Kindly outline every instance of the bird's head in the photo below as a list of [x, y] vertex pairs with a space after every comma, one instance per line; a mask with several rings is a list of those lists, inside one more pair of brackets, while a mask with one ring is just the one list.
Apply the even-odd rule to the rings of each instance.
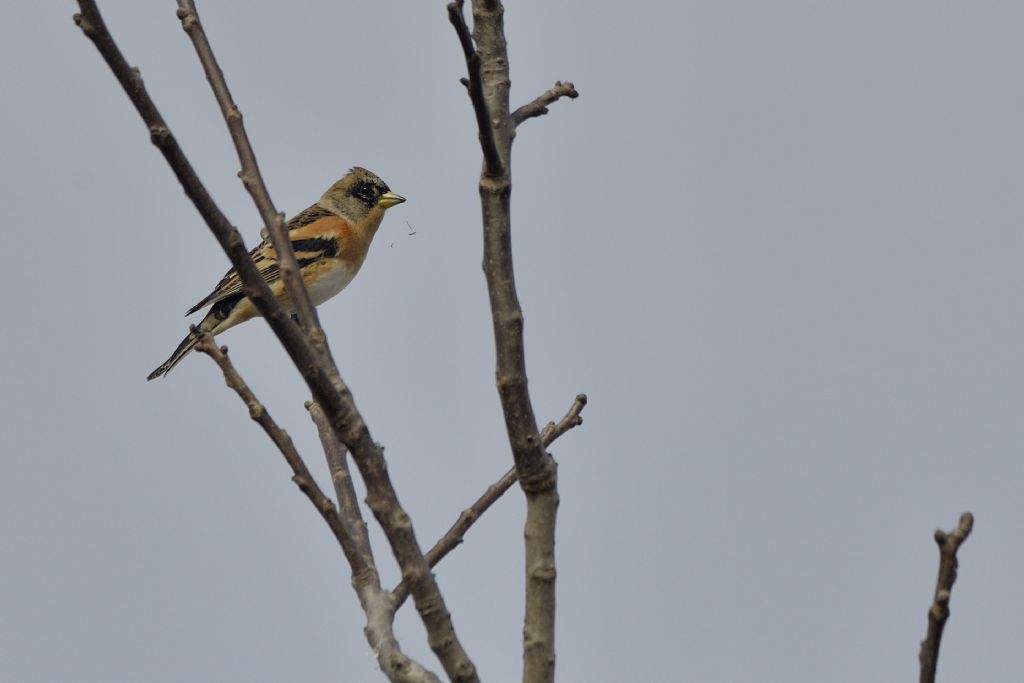
[[385, 182], [376, 175], [365, 168], [354, 167], [342, 178], [331, 186], [321, 197], [320, 204], [326, 208], [345, 217], [354, 222], [358, 223], [376, 209], [381, 212], [407, 200], [392, 192]]

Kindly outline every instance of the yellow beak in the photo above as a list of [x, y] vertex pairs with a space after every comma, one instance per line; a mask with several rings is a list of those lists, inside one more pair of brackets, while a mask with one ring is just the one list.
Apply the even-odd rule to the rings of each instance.
[[390, 191], [389, 191], [380, 196], [378, 201], [379, 205], [386, 209], [406, 201], [405, 198]]

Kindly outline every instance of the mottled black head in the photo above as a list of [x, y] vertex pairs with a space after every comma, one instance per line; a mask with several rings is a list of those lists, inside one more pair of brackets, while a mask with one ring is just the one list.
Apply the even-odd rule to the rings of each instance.
[[386, 183], [373, 173], [364, 168], [354, 167], [344, 177], [329, 188], [320, 201], [321, 205], [354, 221], [362, 220], [369, 212], [379, 206], [384, 210], [406, 200], [390, 191]]
[[375, 206], [381, 195], [391, 190], [386, 184], [377, 177], [364, 169], [353, 169], [353, 172], [357, 171], [361, 171], [360, 175], [364, 174], [368, 177], [359, 177], [352, 187], [348, 189], [348, 194], [364, 203], [369, 208]]

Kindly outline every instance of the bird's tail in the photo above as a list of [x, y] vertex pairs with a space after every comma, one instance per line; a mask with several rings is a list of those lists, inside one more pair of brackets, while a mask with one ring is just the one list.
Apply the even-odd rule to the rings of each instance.
[[195, 346], [199, 342], [199, 337], [194, 332], [190, 332], [183, 340], [167, 360], [147, 376], [147, 382], [170, 372]]

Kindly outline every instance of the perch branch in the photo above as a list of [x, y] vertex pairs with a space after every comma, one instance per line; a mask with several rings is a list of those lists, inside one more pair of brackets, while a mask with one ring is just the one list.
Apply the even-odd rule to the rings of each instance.
[[74, 17], [76, 23], [94, 44], [125, 91], [149, 130], [151, 141], [162, 153], [185, 192], [196, 208], [240, 275], [245, 295], [252, 301], [301, 368], [313, 364], [316, 358], [304, 351], [309, 346], [280, 303], [273, 295], [254, 264], [239, 233], [217, 206], [201, 181], [150, 97], [138, 69], [130, 67], [111, 36], [93, 0], [79, 0], [80, 13]]
[[235, 103], [200, 20], [193, 0], [178, 0], [177, 16], [192, 42], [225, 121], [239, 158], [241, 166], [239, 177], [252, 198], [266, 226], [278, 259], [281, 275], [287, 294], [295, 306], [300, 323], [314, 341], [314, 347], [323, 352], [325, 345], [324, 335], [315, 309], [306, 290], [292, 246], [286, 232], [284, 215], [277, 211], [269, 195], [244, 125], [242, 113]]
[[[478, 499], [461, 513], [456, 521], [425, 555], [430, 566], [434, 567], [448, 554], [463, 542], [465, 534], [478, 520], [518, 479], [515, 467], [512, 467], [499, 479], [488, 487]], [[548, 422], [541, 434], [543, 445], [547, 447], [567, 431], [582, 424], [581, 413], [587, 402], [587, 397], [583, 394], [578, 394], [566, 415], [558, 423]], [[408, 595], [408, 589], [403, 582], [391, 590], [399, 607], [403, 604]]]
[[938, 657], [943, 630], [950, 614], [949, 603], [952, 588], [957, 576], [958, 563], [957, 552], [960, 546], [969, 536], [973, 528], [974, 520], [972, 513], [966, 512], [961, 515], [957, 528], [947, 533], [940, 529], [935, 531], [934, 537], [939, 549], [940, 556], [939, 569], [933, 601], [928, 613], [928, 626], [926, 638], [922, 641], [919, 655], [921, 683], [935, 683]]
[[381, 526], [407, 582], [428, 635], [428, 641], [450, 679], [458, 683], [476, 683], [478, 679], [475, 668], [455, 634], [447, 608], [416, 539], [409, 517], [399, 503], [388, 474], [381, 447], [374, 442], [347, 386], [342, 380], [328, 354], [318, 353], [302, 329], [293, 323], [280, 302], [273, 296], [254, 265], [237, 230], [230, 224], [211, 198], [150, 98], [137, 70], [129, 66], [110, 35], [93, 0], [78, 0], [81, 12], [75, 15], [75, 22], [95, 45], [139, 112], [150, 131], [151, 140], [160, 149], [175, 175], [239, 273], [244, 291], [271, 327], [309, 387], [314, 399], [324, 410], [336, 435], [349, 450], [366, 484], [368, 505]]
[[531, 118], [543, 116], [549, 112], [547, 107], [563, 97], [574, 99], [579, 96], [573, 83], [556, 81], [555, 85], [532, 101], [516, 109], [511, 115], [513, 125], [518, 126], [526, 120]]

